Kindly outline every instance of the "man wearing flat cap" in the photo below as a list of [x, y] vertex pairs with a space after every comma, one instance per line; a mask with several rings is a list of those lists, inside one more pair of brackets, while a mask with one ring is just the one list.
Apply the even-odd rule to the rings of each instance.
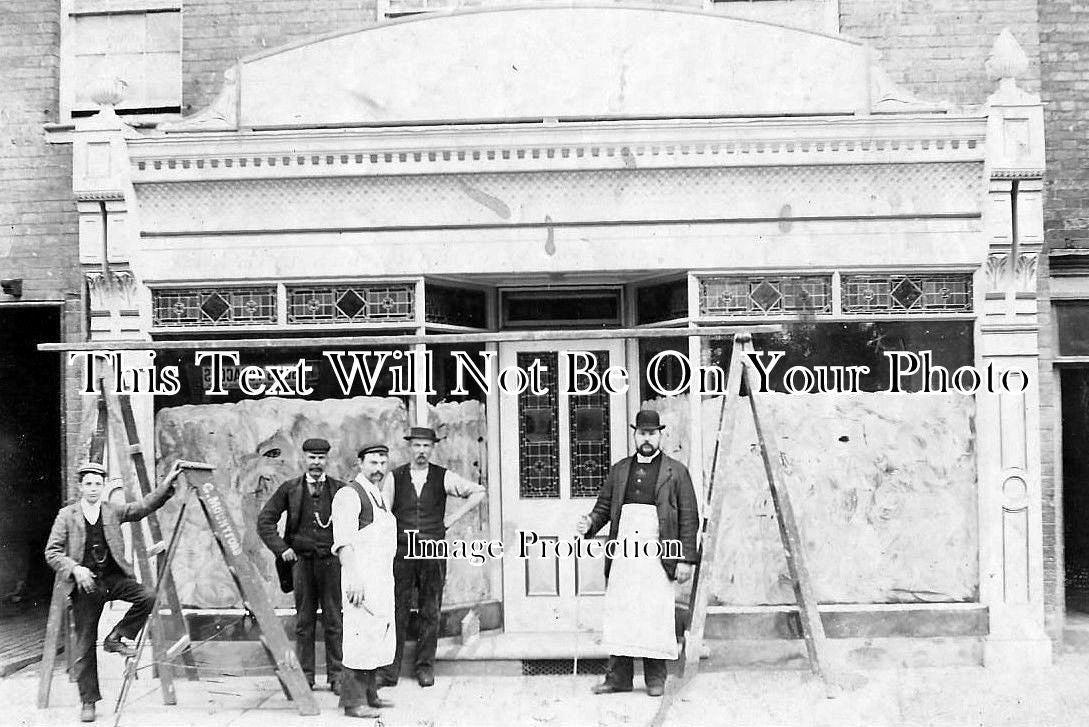
[[102, 642], [104, 651], [133, 657], [135, 650], [122, 639], [135, 640], [146, 622], [154, 603], [154, 590], [136, 580], [132, 564], [125, 558], [125, 543], [120, 527], [121, 523], [139, 521], [163, 506], [174, 492], [173, 482], [181, 470], [176, 465], [158, 487], [139, 501], [116, 504], [103, 499], [107, 470], [101, 464], [90, 462], [78, 467], [80, 500], [61, 509], [55, 519], [45, 549], [45, 559], [65, 583], [70, 600], [72, 617], [76, 634], [71, 675], [77, 684], [81, 702], [81, 722], [95, 721], [95, 703], [101, 699], [98, 678], [96, 644], [100, 617], [105, 601], [128, 601], [132, 606]]
[[334, 550], [342, 565], [344, 628], [343, 674], [340, 705], [348, 717], [371, 718], [380, 716], [375, 710], [393, 705], [378, 696], [377, 669], [392, 663], [395, 647], [393, 559], [397, 546], [396, 522], [381, 491], [381, 484], [387, 472], [388, 448], [382, 443], [369, 443], [358, 451], [359, 475], [339, 491], [333, 501]]
[[[477, 506], [485, 496], [484, 487], [430, 461], [438, 438], [432, 428], [416, 426], [404, 438], [410, 446], [410, 462], [393, 470], [384, 482], [384, 494], [397, 521], [397, 552], [393, 567], [396, 592], [396, 653], [392, 664], [381, 673], [380, 683], [391, 686], [396, 683], [400, 673], [409, 612], [415, 606], [418, 610], [418, 632], [413, 672], [421, 688], [434, 685], [434, 663], [440, 626], [441, 608], [447, 566], [445, 559], [408, 559], [408, 531], [417, 531], [417, 543], [444, 540], [446, 530]], [[445, 511], [448, 496], [465, 499], [464, 504], [449, 515]], [[418, 601], [412, 598], [414, 588], [418, 594]]]
[[[258, 536], [277, 558], [278, 570], [289, 564], [293, 571], [290, 580], [296, 604], [295, 647], [299, 662], [311, 688], [315, 685], [315, 629], [319, 605], [321, 610], [326, 654], [326, 676], [331, 689], [339, 694], [342, 642], [341, 574], [340, 561], [333, 555], [332, 502], [337, 492], [347, 484], [326, 474], [327, 458], [331, 445], [326, 439], [310, 438], [302, 444], [307, 469], [303, 475], [284, 481], [264, 504], [257, 518]], [[286, 511], [287, 515], [283, 538], [277, 532], [277, 523]]]
[[[632, 691], [634, 658], [643, 657], [644, 679], [648, 696], [663, 696], [669, 661], [678, 658], [674, 610], [674, 580], [682, 583], [689, 580], [697, 554], [696, 539], [699, 522], [697, 499], [689, 473], [683, 464], [660, 451], [662, 425], [657, 411], [643, 410], [638, 412], [633, 428], [636, 453], [612, 465], [591, 512], [581, 518], [576, 529], [585, 537], [592, 537], [609, 523], [609, 540], [633, 547], [617, 547], [614, 559], [606, 558], [603, 643], [610, 655], [604, 682], [594, 687], [594, 694]], [[644, 543], [658, 542], [666, 552], [666, 540], [680, 543], [680, 557], [646, 557]]]

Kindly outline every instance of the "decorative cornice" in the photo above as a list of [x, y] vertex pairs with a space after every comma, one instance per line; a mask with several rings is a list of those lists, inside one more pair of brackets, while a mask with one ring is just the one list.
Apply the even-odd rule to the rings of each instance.
[[1020, 169], [1014, 168], [997, 168], [991, 170], [990, 176], [992, 180], [1011, 180], [1034, 179], [1042, 179], [1044, 174], [1044, 170], [1039, 168], [1024, 168]]
[[75, 195], [76, 201], [107, 201], [124, 200], [125, 196], [123, 191], [117, 190], [105, 190], [83, 191], [76, 190]]
[[830, 164], [983, 161], [985, 119], [976, 117], [929, 119], [870, 119], [857, 118], [746, 122], [733, 120], [638, 123], [607, 122], [547, 125], [529, 124], [403, 129], [366, 129], [330, 131], [192, 134], [130, 141], [128, 145], [134, 183], [313, 176], [367, 176], [371, 175], [720, 166], [784, 166]]

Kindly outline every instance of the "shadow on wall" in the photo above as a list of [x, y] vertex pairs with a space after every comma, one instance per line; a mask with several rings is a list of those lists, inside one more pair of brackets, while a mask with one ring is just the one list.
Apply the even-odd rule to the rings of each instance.
[[[275, 573], [273, 557], [256, 535], [256, 517], [262, 506], [282, 481], [303, 474], [302, 442], [309, 437], [324, 437], [332, 443], [327, 471], [336, 478], [349, 481], [357, 474], [356, 453], [365, 442], [382, 441], [390, 444], [390, 468], [406, 463], [408, 451], [403, 438], [409, 424], [403, 401], [389, 396], [313, 401], [268, 398], [221, 404], [188, 405], [162, 409], [156, 414], [157, 474], [163, 478], [176, 459], [204, 461], [217, 467], [212, 478], [223, 493], [244, 535], [243, 547], [265, 580], [267, 594], [278, 607], [293, 607], [293, 595], [280, 593]], [[241, 607], [241, 601], [204, 518], [196, 512], [186, 513], [187, 523], [173, 563], [173, 572], [183, 605], [202, 608]], [[474, 400], [460, 403], [443, 403], [430, 408], [430, 420], [444, 439], [437, 445], [433, 461], [474, 480], [486, 481], [486, 454], [483, 441], [487, 428], [482, 404]], [[487, 570], [492, 564], [474, 568], [464, 561], [454, 561], [448, 569], [445, 600], [453, 605], [491, 598]], [[451, 538], [488, 538], [488, 501], [452, 528]], [[169, 534], [180, 507], [180, 498], [174, 498], [161, 512], [164, 528]]]

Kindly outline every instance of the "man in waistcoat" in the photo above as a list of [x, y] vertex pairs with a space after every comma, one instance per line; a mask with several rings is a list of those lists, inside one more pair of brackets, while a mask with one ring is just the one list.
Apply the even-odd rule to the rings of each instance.
[[[472, 482], [430, 461], [438, 438], [432, 428], [413, 426], [404, 438], [410, 444], [410, 461], [392, 471], [385, 481], [384, 494], [397, 521], [398, 545], [394, 566], [396, 602], [396, 649], [394, 662], [379, 675], [379, 685], [390, 686], [396, 684], [400, 673], [409, 612], [412, 607], [418, 608], [418, 631], [414, 664], [415, 677], [422, 688], [434, 685], [434, 662], [440, 626], [441, 609], [446, 570], [446, 558], [430, 559], [405, 558], [408, 551], [408, 531], [417, 531], [416, 542], [422, 544], [444, 540], [446, 530], [479, 504], [485, 496], [485, 489], [479, 482]], [[447, 515], [446, 501], [449, 495], [466, 501], [457, 510]], [[413, 588], [419, 593], [415, 604], [412, 597]]]
[[[315, 630], [319, 605], [321, 609], [326, 655], [326, 677], [333, 692], [339, 694], [342, 648], [341, 569], [339, 559], [332, 554], [333, 536], [331, 525], [332, 502], [336, 492], [346, 484], [326, 474], [330, 442], [320, 438], [309, 438], [302, 445], [306, 461], [306, 473], [281, 484], [262, 507], [257, 519], [258, 536], [277, 558], [279, 567], [289, 564], [292, 570], [291, 580], [296, 606], [295, 647], [300, 665], [311, 688], [315, 687]], [[277, 522], [286, 511], [287, 515], [284, 536], [279, 537]]]
[[163, 506], [174, 492], [173, 482], [181, 470], [175, 466], [159, 486], [140, 501], [117, 504], [103, 500], [106, 472], [102, 465], [91, 462], [78, 467], [80, 500], [60, 510], [51, 529], [45, 550], [45, 559], [66, 584], [76, 634], [71, 675], [77, 684], [81, 702], [81, 722], [94, 722], [96, 702], [102, 698], [99, 687], [96, 646], [100, 616], [106, 601], [120, 600], [133, 604], [103, 641], [103, 650], [128, 657], [135, 655], [135, 650], [122, 639], [135, 640], [151, 612], [155, 596], [154, 590], [136, 580], [132, 565], [125, 557], [125, 543], [120, 527], [121, 523], [139, 521]]
[[[616, 555], [605, 562], [606, 590], [604, 601], [603, 645], [610, 655], [605, 680], [593, 688], [595, 694], [632, 691], [634, 657], [642, 657], [647, 695], [663, 696], [669, 661], [679, 657], [675, 628], [673, 580], [683, 583], [690, 578], [697, 555], [696, 542], [699, 520], [697, 500], [689, 472], [683, 464], [660, 451], [662, 425], [657, 411], [643, 410], [638, 412], [633, 428], [636, 453], [612, 465], [591, 512], [580, 519], [577, 530], [585, 537], [592, 537], [609, 523], [609, 541], [617, 542]], [[656, 549], [662, 557], [646, 557]]]

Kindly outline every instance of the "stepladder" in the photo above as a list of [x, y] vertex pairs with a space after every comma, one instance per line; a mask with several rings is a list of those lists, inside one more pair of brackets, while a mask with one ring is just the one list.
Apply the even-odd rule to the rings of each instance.
[[[180, 461], [174, 465], [180, 469], [184, 480], [185, 494], [170, 541], [165, 550], [164, 568], [169, 569], [187, 521], [186, 511], [194, 506], [206, 522], [242, 599], [244, 608], [252, 615], [260, 631], [260, 641], [285, 695], [294, 702], [299, 715], [310, 716], [319, 714], [319, 708], [297, 659], [295, 652], [275, 612], [256, 567], [243, 551], [242, 534], [230, 513], [225, 499], [209, 476], [213, 468], [208, 464]], [[190, 648], [189, 636], [185, 634], [172, 645], [162, 648], [168, 660]], [[115, 709], [119, 719], [133, 678], [127, 673]], [[136, 661], [138, 662], [147, 636], [146, 630], [137, 645]]]
[[757, 391], [754, 384], [757, 380], [749, 354], [753, 353], [751, 334], [741, 332], [735, 336], [719, 418], [719, 428], [712, 458], [703, 524], [699, 563], [695, 571], [689, 606], [690, 622], [685, 637], [681, 663], [682, 685], [697, 674], [703, 656], [712, 582], [722, 541], [727, 535], [721, 526], [730, 482], [716, 480], [721, 461], [728, 456], [735, 439], [738, 419], [746, 408], [751, 415], [777, 522], [787, 568], [792, 582], [803, 637], [811, 670], [822, 679], [826, 678], [823, 660], [826, 639], [807, 562], [801, 527], [785, 482], [781, 456], [775, 436], [762, 415]]

